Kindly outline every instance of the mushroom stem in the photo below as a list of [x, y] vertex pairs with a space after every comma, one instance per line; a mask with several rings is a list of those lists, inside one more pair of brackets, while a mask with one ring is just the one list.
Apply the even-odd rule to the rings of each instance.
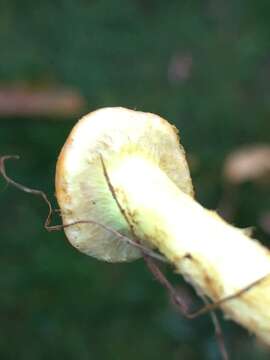
[[[169, 261], [175, 268], [177, 272], [181, 273], [195, 288], [199, 292], [206, 295], [215, 302], [225, 297], [230, 296], [270, 273], [270, 252], [255, 240], [248, 237], [243, 230], [233, 227], [227, 223], [213, 211], [205, 209], [190, 196], [181, 191], [157, 165], [142, 156], [127, 155], [115, 163], [105, 163], [110, 181], [113, 187], [119, 203], [134, 232], [144, 245], [158, 249]], [[226, 316], [237, 322], [256, 334], [261, 339], [270, 345], [270, 276], [237, 297], [222, 303], [221, 307]]]

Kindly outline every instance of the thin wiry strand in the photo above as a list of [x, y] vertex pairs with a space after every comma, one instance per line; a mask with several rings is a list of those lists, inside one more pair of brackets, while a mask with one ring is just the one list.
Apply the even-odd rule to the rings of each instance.
[[21, 158], [17, 155], [6, 155], [4, 156], [0, 156], [0, 173], [6, 181], [8, 185], [9, 184], [24, 192], [38, 196], [40, 196], [46, 203], [49, 209], [48, 214], [45, 220], [44, 225], [45, 229], [49, 231], [52, 230], [50, 226], [51, 218], [52, 218], [53, 210], [52, 206], [46, 194], [42, 191], [35, 189], [30, 188], [16, 182], [12, 179], [6, 174], [5, 162], [10, 159], [17, 160]]
[[[211, 308], [210, 314], [214, 328], [215, 334], [216, 339], [218, 343], [220, 352], [223, 359], [224, 360], [229, 360], [229, 357], [225, 343], [225, 339], [223, 334], [220, 322], [214, 310], [212, 309]], [[199, 295], [203, 301], [205, 305], [205, 308], [210, 305], [211, 305], [208, 300], [204, 295], [201, 294]]]

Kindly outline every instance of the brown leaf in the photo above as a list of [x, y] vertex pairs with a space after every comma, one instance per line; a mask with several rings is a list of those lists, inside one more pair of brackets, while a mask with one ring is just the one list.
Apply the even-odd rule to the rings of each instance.
[[253, 181], [270, 178], [270, 145], [264, 144], [255, 144], [257, 145], [247, 146], [239, 149], [230, 154], [225, 161], [224, 167], [223, 171], [225, 179], [230, 183], [235, 184], [239, 184], [246, 181]]
[[259, 221], [261, 227], [265, 233], [270, 234], [270, 211], [268, 211], [264, 213], [260, 216]]
[[85, 103], [85, 101], [81, 95], [76, 91], [71, 89], [63, 88], [30, 89], [32, 88], [17, 86], [19, 87], [0, 87], [0, 117], [27, 117], [44, 116], [63, 117], [77, 114], [81, 112]]

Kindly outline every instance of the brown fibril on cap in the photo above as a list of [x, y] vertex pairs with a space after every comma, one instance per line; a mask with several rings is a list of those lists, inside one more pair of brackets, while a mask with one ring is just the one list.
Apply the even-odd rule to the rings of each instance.
[[[104, 108], [90, 113], [82, 118], [75, 126], [71, 132], [59, 156], [56, 169], [56, 195], [61, 211], [63, 223], [68, 224], [78, 221], [92, 220], [118, 231], [132, 238], [128, 224], [122, 215], [111, 193], [102, 168], [101, 157], [106, 165], [110, 168], [126, 157], [138, 156], [158, 166], [172, 181], [180, 189], [188, 195], [193, 195], [193, 189], [184, 151], [179, 142], [178, 132], [174, 126], [155, 114], [135, 111], [119, 107], [114, 108]], [[65, 228], [66, 235], [71, 244], [83, 253], [110, 262], [130, 261], [140, 257], [141, 253], [138, 249], [120, 239], [97, 224], [82, 223]]]

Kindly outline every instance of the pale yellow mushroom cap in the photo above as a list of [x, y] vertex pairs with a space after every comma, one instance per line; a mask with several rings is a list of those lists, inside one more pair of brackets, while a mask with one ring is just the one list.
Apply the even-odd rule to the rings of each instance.
[[[157, 165], [182, 191], [193, 196], [193, 189], [184, 151], [180, 144], [176, 128], [157, 115], [117, 107], [115, 108], [104, 108], [90, 113], [82, 118], [75, 126], [71, 132], [59, 156], [56, 169], [56, 195], [62, 213], [63, 224], [68, 224], [78, 221], [92, 220], [118, 231], [131, 238], [130, 230], [115, 201], [107, 184], [101, 164], [101, 156], [109, 171], [114, 164], [129, 156], [138, 156], [148, 160]], [[66, 227], [64, 231], [71, 244], [82, 252], [99, 259], [111, 262], [130, 261], [140, 257], [140, 251], [112, 234], [96, 224], [87, 223]]]

